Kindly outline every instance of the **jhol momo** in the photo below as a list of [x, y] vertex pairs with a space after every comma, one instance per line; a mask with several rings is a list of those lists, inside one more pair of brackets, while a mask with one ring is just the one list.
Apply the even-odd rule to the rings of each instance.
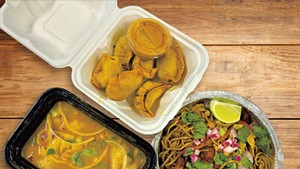
[[40, 125], [22, 149], [22, 156], [38, 168], [53, 169], [61, 168], [66, 169], [72, 168], [95, 169], [124, 169], [128, 168], [135, 169], [139, 169], [143, 167], [146, 159], [144, 153], [115, 134], [77, 109], [66, 102], [58, 102], [50, 111], [46, 118]]

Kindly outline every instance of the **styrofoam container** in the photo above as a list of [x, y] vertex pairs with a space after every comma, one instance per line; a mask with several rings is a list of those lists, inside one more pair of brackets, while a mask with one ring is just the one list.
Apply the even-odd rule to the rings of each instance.
[[[170, 119], [172, 119], [180, 108], [187, 95], [195, 88], [200, 81], [208, 65], [209, 59], [206, 49], [199, 43], [170, 25], [145, 10], [136, 6], [131, 6], [119, 9], [116, 0], [86, 1], [60, 1], [8, 0], [0, 10], [0, 25], [3, 30], [47, 62], [54, 67], [59, 68], [68, 67], [72, 67], [72, 80], [75, 86], [81, 91], [121, 120], [133, 129], [142, 134], [153, 134], [158, 132], [163, 129]], [[177, 85], [167, 91], [160, 101], [160, 105], [154, 118], [150, 118], [139, 115], [129, 104], [127, 101], [113, 101], [107, 98], [104, 92], [99, 92], [90, 82], [92, 72], [99, 58], [105, 52], [112, 54], [114, 45], [120, 36], [126, 34], [127, 29], [132, 22], [140, 18], [154, 18], [163, 24], [180, 45], [183, 53], [186, 64], [185, 74], [182, 81]]]

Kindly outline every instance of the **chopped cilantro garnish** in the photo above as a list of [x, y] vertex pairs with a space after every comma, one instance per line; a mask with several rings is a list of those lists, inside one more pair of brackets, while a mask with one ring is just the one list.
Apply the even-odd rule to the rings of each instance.
[[220, 165], [221, 165], [229, 160], [230, 159], [223, 154], [224, 153], [216, 152], [213, 159], [215, 163], [215, 164]]
[[183, 123], [187, 125], [192, 124], [194, 127], [194, 137], [195, 139], [199, 139], [205, 136], [205, 135], [207, 131], [207, 125], [205, 124], [205, 120], [200, 118], [200, 117], [197, 113], [189, 112], [184, 112], [182, 115], [182, 119]]
[[47, 152], [47, 155], [50, 155], [55, 154], [55, 150], [51, 148], [49, 148]]
[[270, 149], [270, 138], [268, 132], [265, 128], [261, 127], [255, 127], [254, 130], [254, 134], [255, 134], [257, 138], [256, 145], [258, 148], [259, 149], [261, 150], [268, 155], [270, 155], [271, 150]]
[[86, 149], [82, 151], [81, 154], [82, 155], [95, 156], [97, 155], [96, 152], [90, 149]]
[[238, 130], [237, 137], [241, 142], [246, 143], [247, 139], [247, 138], [251, 133], [251, 132], [247, 127], [243, 126], [242, 128]]
[[198, 114], [190, 112], [184, 112], [182, 115], [182, 120], [184, 124], [189, 125], [187, 124], [192, 124], [192, 123], [200, 120], [200, 116], [199, 118]]
[[268, 136], [268, 132], [265, 128], [261, 127], [255, 127], [253, 131], [254, 131], [255, 136], [259, 138], [260, 139], [266, 136], [267, 134]]
[[76, 166], [77, 167], [83, 167], [84, 165], [84, 163], [83, 158], [82, 158], [80, 153], [76, 152], [72, 154], [71, 159], [72, 164]]
[[202, 161], [197, 160], [196, 162], [188, 164], [188, 169], [213, 169], [213, 165], [211, 162], [211, 164], [200, 162]]
[[198, 120], [200, 121], [193, 122], [194, 130], [194, 137], [195, 139], [199, 139], [205, 136], [206, 133], [208, 128], [207, 127], [204, 120], [202, 119]]
[[244, 168], [250, 169], [251, 165], [251, 163], [247, 158], [243, 156], [241, 160], [241, 163]]
[[188, 156], [192, 154], [193, 154], [193, 148], [187, 148], [185, 151], [185, 152], [184, 156]]
[[87, 149], [83, 150], [83, 151], [79, 153], [80, 152], [76, 152], [72, 154], [71, 159], [72, 164], [80, 168], [84, 166], [85, 164], [83, 158], [83, 156], [96, 156], [97, 154], [94, 150], [88, 149]]

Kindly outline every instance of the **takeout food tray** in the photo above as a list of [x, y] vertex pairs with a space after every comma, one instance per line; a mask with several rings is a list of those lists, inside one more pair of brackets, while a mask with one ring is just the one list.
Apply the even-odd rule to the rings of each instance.
[[[251, 115], [252, 117], [253, 115], [260, 125], [267, 129], [270, 135], [270, 137], [274, 146], [275, 154], [275, 163], [274, 168], [277, 169], [283, 169], [284, 167], [284, 155], [279, 141], [277, 137], [277, 135], [274, 129], [265, 114], [262, 109], [261, 109], [251, 101], [239, 95], [230, 92], [218, 90], [210, 90], [208, 91], [204, 91], [197, 93], [194, 94], [186, 98], [186, 99], [183, 103], [182, 107], [186, 106], [190, 104], [197, 103], [204, 99], [223, 98], [231, 100], [236, 102], [248, 110], [252, 113]], [[154, 138], [151, 143], [155, 150], [157, 154], [159, 154], [160, 144], [160, 142], [163, 136], [163, 131], [160, 131]], [[157, 158], [157, 166], [159, 169], [159, 162]]]
[[63, 101], [67, 102], [91, 118], [98, 122], [106, 128], [119, 136], [142, 151], [145, 155], [146, 161], [143, 167], [145, 169], [155, 168], [156, 160], [156, 156], [155, 152], [150, 144], [132, 132], [116, 122], [101, 112], [86, 103], [79, 98], [68, 91], [64, 89], [60, 88], [53, 88], [44, 92], [34, 104], [22, 121], [8, 140], [6, 144], [4, 153], [6, 162], [13, 168], [37, 168], [21, 156], [22, 149], [27, 141], [39, 126], [43, 120], [44, 120], [51, 109], [57, 102]]
[[[162, 130], [169, 120], [173, 118], [190, 92], [193, 91], [201, 79], [208, 65], [208, 55], [206, 50], [201, 44], [155, 16], [140, 7], [135, 6], [131, 6], [119, 9], [116, 0], [86, 1], [51, 1], [18, 0], [14, 1], [7, 1], [0, 10], [0, 25], [3, 30], [52, 66], [57, 68], [72, 67], [72, 82], [78, 89], [136, 131], [143, 134], [153, 134]], [[168, 90], [161, 99], [158, 109], [154, 118], [143, 117], [133, 110], [127, 101], [113, 101], [107, 98], [105, 94], [94, 87], [90, 82], [93, 70], [100, 56], [104, 53], [112, 54], [114, 45], [120, 36], [126, 34], [127, 29], [132, 22], [140, 18], [154, 18], [164, 25], [170, 32], [171, 36], [175, 39], [181, 47], [186, 65], [184, 76], [179, 84]]]

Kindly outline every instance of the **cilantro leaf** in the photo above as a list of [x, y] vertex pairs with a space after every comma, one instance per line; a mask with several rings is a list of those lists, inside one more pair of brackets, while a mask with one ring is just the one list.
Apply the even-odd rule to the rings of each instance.
[[241, 160], [242, 166], [245, 168], [250, 169], [251, 165], [252, 165], [250, 161], [244, 156], [243, 156]]
[[49, 148], [46, 155], [50, 155], [55, 154], [55, 150], [51, 148]]
[[84, 166], [84, 161], [80, 153], [76, 152], [72, 154], [71, 159], [72, 164], [76, 166], [81, 168], [82, 167]]
[[270, 150], [271, 152], [270, 147], [270, 139], [268, 137], [264, 137], [261, 139], [257, 140], [256, 145], [258, 148], [259, 149], [261, 150], [268, 155], [270, 155]]
[[197, 160], [196, 162], [188, 164], [188, 169], [213, 169], [213, 165], [211, 162], [211, 164], [200, 162], [202, 161]]
[[189, 112], [184, 112], [182, 115], [182, 119], [183, 123], [187, 125], [192, 124], [192, 123], [200, 120], [200, 118], [197, 113]]
[[254, 130], [254, 134], [255, 134], [257, 138], [256, 145], [258, 148], [258, 149], [262, 150], [265, 154], [270, 155], [271, 152], [270, 147], [271, 142], [270, 141], [270, 137], [268, 133], [267, 129], [266, 129], [262, 127], [255, 127]]
[[215, 163], [215, 164], [220, 165], [221, 165], [229, 160], [230, 159], [223, 154], [224, 153], [216, 152], [213, 159]]
[[185, 149], [185, 154], [184, 155], [185, 157], [190, 155], [193, 154], [193, 148], [190, 147], [190, 148]]
[[97, 155], [96, 152], [90, 149], [86, 149], [82, 151], [81, 154], [82, 155], [95, 156]]
[[182, 119], [183, 123], [187, 125], [192, 124], [194, 127], [194, 138], [198, 139], [204, 137], [207, 131], [207, 125], [205, 124], [205, 120], [200, 118], [200, 117], [197, 113], [191, 112], [184, 112], [182, 115]]
[[268, 136], [268, 132], [265, 128], [261, 127], [255, 127], [253, 131], [254, 131], [255, 136], [259, 139], [264, 138], [262, 137]]
[[237, 137], [241, 142], [246, 143], [247, 138], [251, 133], [251, 132], [247, 127], [243, 126], [242, 128], [238, 130]]
[[194, 137], [195, 139], [199, 139], [205, 136], [206, 133], [208, 129], [207, 125], [206, 125], [204, 120], [202, 119], [198, 120], [200, 121], [194, 122], [193, 121], [194, 131]]

